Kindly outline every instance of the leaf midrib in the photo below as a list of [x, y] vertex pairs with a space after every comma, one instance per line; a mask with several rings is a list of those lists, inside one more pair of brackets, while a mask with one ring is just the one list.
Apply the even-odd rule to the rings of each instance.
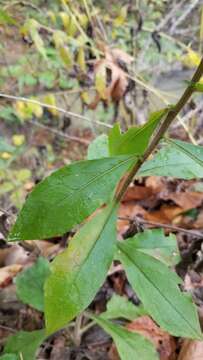
[[[174, 305], [173, 307], [173, 303], [169, 302], [168, 298], [164, 295], [152, 280], [147, 276], [143, 270], [139, 268], [139, 267], [134, 261], [129, 254], [124, 251], [123, 248], [120, 247], [118, 243], [119, 250], [124, 253], [124, 254], [133, 264], [142, 274], [147, 280], [147, 281], [153, 285], [158, 292], [164, 299], [178, 314], [189, 326], [195, 333], [196, 336], [197, 334], [198, 338], [200, 338], [198, 334], [191, 324], [188, 322], [187, 318], [186, 318], [178, 311]], [[149, 254], [148, 256], [150, 256]]]
[[90, 185], [95, 182], [99, 179], [107, 175], [113, 171], [114, 171], [121, 166], [136, 157], [134, 154], [133, 156], [131, 156], [126, 159], [118, 164], [115, 165], [109, 169], [105, 171], [101, 174], [97, 175], [77, 189], [75, 189], [72, 193], [65, 196], [65, 197], [55, 204], [55, 206], [61, 205], [61, 203], [67, 199], [71, 199], [75, 194], [76, 192], [79, 193], [85, 189]]

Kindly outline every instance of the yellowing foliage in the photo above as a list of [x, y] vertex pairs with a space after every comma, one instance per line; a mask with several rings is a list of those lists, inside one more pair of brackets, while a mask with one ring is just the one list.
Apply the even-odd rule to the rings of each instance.
[[17, 146], [17, 147], [22, 145], [25, 141], [25, 136], [22, 134], [16, 134], [12, 136], [12, 141], [15, 146]]
[[189, 68], [194, 68], [198, 66], [201, 60], [201, 57], [199, 53], [192, 50], [193, 49], [188, 49], [188, 51], [185, 55], [181, 57], [181, 60], [184, 65]]

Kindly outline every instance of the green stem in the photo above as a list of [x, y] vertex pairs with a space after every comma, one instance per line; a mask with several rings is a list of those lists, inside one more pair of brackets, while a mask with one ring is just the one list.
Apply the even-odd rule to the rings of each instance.
[[198, 82], [203, 74], [203, 57], [200, 63], [188, 86], [179, 100], [176, 105], [171, 108], [168, 112], [165, 118], [151, 142], [141, 158], [137, 161], [122, 183], [121, 187], [120, 187], [115, 195], [114, 201], [117, 203], [120, 202], [132, 180], [142, 165], [144, 163], [154, 150], [169, 127], [181, 110], [189, 100], [195, 90], [193, 84]]

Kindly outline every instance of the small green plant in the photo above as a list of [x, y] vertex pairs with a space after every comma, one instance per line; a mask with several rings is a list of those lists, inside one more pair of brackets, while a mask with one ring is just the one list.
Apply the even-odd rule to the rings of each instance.
[[[126, 272], [129, 282], [141, 301], [143, 306], [137, 308], [122, 299], [113, 299], [108, 307], [107, 312], [99, 316], [87, 315], [108, 332], [115, 342], [122, 360], [138, 359], [149, 360], [158, 359], [158, 355], [150, 341], [138, 334], [132, 333], [109, 320], [117, 317], [132, 318], [147, 313], [164, 329], [173, 335], [194, 339], [203, 339], [198, 319], [197, 311], [190, 296], [182, 292], [179, 287], [181, 279], [169, 268], [178, 262], [179, 258], [175, 236], [165, 237], [161, 230], [146, 231], [124, 241], [116, 241], [116, 223], [118, 206], [129, 185], [135, 176], [157, 175], [178, 177], [187, 179], [203, 177], [203, 147], [163, 137], [170, 125], [195, 91], [200, 91], [201, 87], [198, 83], [203, 73], [203, 59], [199, 65], [191, 81], [177, 104], [153, 113], [146, 124], [140, 127], [133, 127], [123, 134], [120, 131], [119, 125], [115, 124], [108, 135], [98, 138], [92, 143], [88, 153], [88, 160], [77, 162], [59, 169], [35, 187], [27, 199], [9, 236], [8, 241], [16, 241], [42, 239], [61, 235], [85, 221], [68, 246], [63, 252], [56, 256], [49, 269], [46, 262], [39, 260], [34, 271], [30, 269], [24, 276], [19, 275], [16, 281], [17, 293], [22, 300], [39, 309], [44, 309], [46, 329], [29, 333], [21, 332], [9, 339], [4, 350], [5, 354], [22, 354], [24, 360], [34, 359], [34, 355], [40, 343], [48, 336], [64, 327], [88, 307], [105, 280], [111, 263], [115, 259], [121, 262]], [[29, 274], [34, 277], [41, 273], [44, 284], [44, 296], [42, 282], [35, 298], [30, 300], [27, 290]], [[152, 159], [148, 159], [162, 139], [160, 150], [156, 152]]]

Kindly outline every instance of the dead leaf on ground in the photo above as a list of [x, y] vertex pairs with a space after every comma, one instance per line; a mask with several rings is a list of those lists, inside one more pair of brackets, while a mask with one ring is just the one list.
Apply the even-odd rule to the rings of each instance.
[[[127, 202], [125, 203], [121, 203], [119, 210], [119, 217], [127, 218], [131, 218], [131, 219], [137, 216], [144, 217], [147, 213], [141, 206], [137, 205], [133, 202]], [[127, 220], [118, 220], [117, 225], [117, 229], [119, 234], [122, 235], [129, 227], [129, 221]]]
[[191, 340], [185, 340], [182, 347], [181, 351], [179, 355], [178, 360], [202, 360], [203, 358], [203, 341]]
[[[174, 338], [166, 332], [157, 326], [155, 322], [148, 316], [143, 316], [138, 318], [129, 324], [127, 325], [127, 329], [133, 332], [139, 333], [148, 339], [153, 343], [156, 348], [161, 360], [176, 360], [176, 344]], [[115, 345], [113, 344], [110, 350], [109, 355], [110, 360], [118, 360], [120, 359], [116, 349]]]
[[6, 266], [0, 269], [0, 288], [4, 288], [5, 287], [9, 284], [10, 284], [12, 280], [19, 271], [21, 271], [22, 267], [22, 265], [18, 264], [12, 264], [14, 265]]
[[125, 195], [122, 201], [125, 202], [135, 200], [133, 201], [143, 200], [149, 198], [153, 193], [153, 192], [152, 188], [144, 186], [142, 186], [134, 185], [133, 187], [129, 187], [127, 190]]
[[171, 193], [166, 196], [163, 197], [163, 199], [167, 200], [171, 200], [177, 205], [181, 207], [185, 211], [198, 207], [202, 204], [203, 200], [203, 193], [197, 192], [173, 192], [175, 193]]

